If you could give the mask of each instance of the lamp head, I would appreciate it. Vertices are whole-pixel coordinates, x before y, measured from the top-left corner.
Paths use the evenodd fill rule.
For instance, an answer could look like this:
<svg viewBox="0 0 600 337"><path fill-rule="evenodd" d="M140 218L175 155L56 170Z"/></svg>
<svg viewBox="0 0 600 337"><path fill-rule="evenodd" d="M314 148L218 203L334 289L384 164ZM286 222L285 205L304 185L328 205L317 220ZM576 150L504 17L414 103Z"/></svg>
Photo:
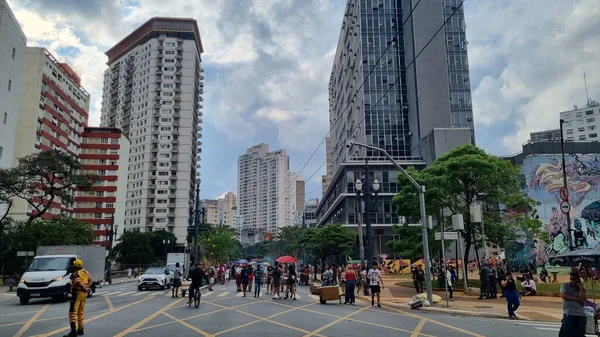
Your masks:
<svg viewBox="0 0 600 337"><path fill-rule="evenodd" d="M357 179L355 183L355 189L360 192L361 190L362 192L362 181L359 179Z"/></svg>
<svg viewBox="0 0 600 337"><path fill-rule="evenodd" d="M379 192L380 186L380 182L376 179L375 179L372 184L372 187L375 193Z"/></svg>

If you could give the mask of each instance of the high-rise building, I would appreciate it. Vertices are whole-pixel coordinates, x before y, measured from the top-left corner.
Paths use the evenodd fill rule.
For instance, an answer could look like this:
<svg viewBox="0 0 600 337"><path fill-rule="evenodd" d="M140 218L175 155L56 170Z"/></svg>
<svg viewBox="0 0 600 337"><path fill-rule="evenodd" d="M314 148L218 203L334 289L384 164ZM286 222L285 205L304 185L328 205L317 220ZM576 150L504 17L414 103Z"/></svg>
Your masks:
<svg viewBox="0 0 600 337"><path fill-rule="evenodd" d="M214 226L225 226L233 228L236 228L235 218L236 208L236 195L232 192L228 192L221 198L215 200L213 199L205 199L201 201L201 205L204 210L204 223Z"/></svg>
<svg viewBox="0 0 600 337"><path fill-rule="evenodd" d="M566 122L563 127L564 131L564 139L567 141L600 141L598 134L600 130L600 104L594 100L589 100L585 107L580 108L575 105L573 110L560 113L560 118Z"/></svg>
<svg viewBox="0 0 600 337"><path fill-rule="evenodd" d="M192 222L196 181L199 177L199 157L201 138L203 79L201 64L202 44L196 20L175 18L152 18L106 52L109 68L105 71L101 121L102 126L121 128L131 142L125 221L125 229L139 229L144 231L167 230L175 234L179 244L184 244L187 234L187 226Z"/></svg>
<svg viewBox="0 0 600 337"><path fill-rule="evenodd" d="M127 185L127 171L129 156L130 143L126 136L122 134L120 129L105 127L85 127L82 136L79 158L83 169L88 173L96 174L99 178L99 184L95 185L90 192L80 192L79 196L75 197L76 207L73 212L74 217L94 226L94 244L101 245L108 247L111 222L116 238L120 237L124 229L125 212Z"/></svg>
<svg viewBox="0 0 600 337"><path fill-rule="evenodd" d="M28 47L24 56L25 62L24 73L17 126L17 132L13 154L13 165L18 165L18 159L39 151L55 150L62 151L79 158L79 148L84 130L87 125L90 102L90 97L86 90L81 86L79 77L68 64L59 62L45 48L34 48ZM11 211L11 217L20 218L33 213L34 209L23 200L17 199ZM48 219L62 213L72 213L74 205L64 205L55 200L48 212L43 215L42 219Z"/></svg>
<svg viewBox="0 0 600 337"><path fill-rule="evenodd" d="M326 137L326 174L322 176L322 194L326 194L325 193L329 185L332 178L333 172L333 160L331 144L331 139L330 137Z"/></svg>
<svg viewBox="0 0 600 337"><path fill-rule="evenodd" d="M219 224L218 209L218 200L210 199L202 199L201 202L201 206L204 210L203 223L215 226Z"/></svg>
<svg viewBox="0 0 600 337"><path fill-rule="evenodd" d="M295 192L296 205L296 209L299 214L303 214L305 206L305 181L299 179L295 181L296 187ZM294 179L294 177L291 178Z"/></svg>
<svg viewBox="0 0 600 337"><path fill-rule="evenodd" d="M381 187L368 216L372 224L374 235L380 238L374 242L374 254L387 252L385 242L392 238L392 225L400 222L392 199L398 190L396 179L398 171L380 152L356 147L349 152L345 144L350 140L382 148L404 166L424 167L457 146L474 142L467 58L463 7L456 11L443 33L434 35L458 6L455 0L423 0L416 4L409 0L386 1L374 0L348 0L329 84L330 151L328 151L328 179L323 180L324 186L328 185L316 212L319 225L337 222L356 229L358 206L354 183L358 179L366 180L370 183L377 179Z"/></svg>
<svg viewBox="0 0 600 337"><path fill-rule="evenodd" d="M20 101L23 78L26 47L26 37L10 8L5 0L0 0L0 49L3 49L0 53L0 139L0 168L8 168L12 166L13 160L13 150L15 142Z"/></svg>
<svg viewBox="0 0 600 337"><path fill-rule="evenodd" d="M238 160L238 192L237 209L240 219L241 243L255 243L262 239L267 232L275 232L279 227L292 225L292 210L295 206L295 183L291 183L292 178L289 169L289 158L285 150L269 151L268 145L263 143L246 150L245 154L241 155Z"/></svg>
<svg viewBox="0 0 600 337"><path fill-rule="evenodd" d="M305 206L303 221L303 225L310 227L314 227L317 223L316 212L317 209L319 204L319 199L309 199Z"/></svg>

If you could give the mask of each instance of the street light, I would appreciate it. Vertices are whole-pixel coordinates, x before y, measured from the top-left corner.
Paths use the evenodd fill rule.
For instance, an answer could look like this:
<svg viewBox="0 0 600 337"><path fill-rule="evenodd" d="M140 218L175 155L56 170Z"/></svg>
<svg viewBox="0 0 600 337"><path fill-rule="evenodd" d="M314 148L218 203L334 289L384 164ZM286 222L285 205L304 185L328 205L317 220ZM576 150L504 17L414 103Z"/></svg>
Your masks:
<svg viewBox="0 0 600 337"><path fill-rule="evenodd" d="M409 181L417 189L419 193L420 209L422 226L423 248L424 261L425 265L426 279L427 295L429 303L433 303L432 293L431 276L429 256L428 238L427 231L427 220L425 204L425 186L418 184L391 156L388 152L383 149L369 145L350 141L346 145L349 151L354 146L364 147L365 148L378 151L384 154L394 165Z"/></svg>
<svg viewBox="0 0 600 337"><path fill-rule="evenodd" d="M363 183L359 178L355 184L356 191L358 198L362 194L365 199L365 220L367 235L366 251L365 255L367 260L367 269L370 269L372 265L373 254L374 248L373 250L372 228L371 229L370 208L371 196L376 196L379 192L380 184L378 180L376 179L371 183L368 182L368 174L369 172L368 161L365 165L365 180ZM362 211L359 206L359 212ZM373 193L370 192L372 188ZM362 235L362 232L358 235Z"/></svg>
<svg viewBox="0 0 600 337"><path fill-rule="evenodd" d="M165 266L167 262L167 245L170 245L171 241L169 240L163 240L164 253L165 257Z"/></svg>
<svg viewBox="0 0 600 337"><path fill-rule="evenodd" d="M111 218L110 226L110 228L108 224L105 225L106 229L106 232L109 240L108 247L108 257L105 268L106 268L106 281L108 284L112 284L111 275L112 256L113 236L115 235L114 230L115 225L114 224L114 214L112 214L110 220Z"/></svg>

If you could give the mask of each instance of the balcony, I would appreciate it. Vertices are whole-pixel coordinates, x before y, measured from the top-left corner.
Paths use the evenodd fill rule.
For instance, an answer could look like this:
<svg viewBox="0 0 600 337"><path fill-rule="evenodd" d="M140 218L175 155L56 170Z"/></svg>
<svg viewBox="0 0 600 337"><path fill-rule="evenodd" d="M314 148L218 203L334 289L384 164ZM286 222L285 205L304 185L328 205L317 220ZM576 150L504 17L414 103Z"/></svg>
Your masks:
<svg viewBox="0 0 600 337"><path fill-rule="evenodd" d="M161 76L157 76L156 79L156 83L158 84L162 83L162 78Z"/></svg>
<svg viewBox="0 0 600 337"><path fill-rule="evenodd" d="M182 76L182 74L181 70L177 70L175 73L176 76Z"/></svg>
<svg viewBox="0 0 600 337"><path fill-rule="evenodd" d="M171 150L172 153L179 153L179 151L177 147L173 147Z"/></svg>
<svg viewBox="0 0 600 337"><path fill-rule="evenodd" d="M163 73L162 69L160 68L157 69L155 74L158 76L158 75L162 75Z"/></svg>
<svg viewBox="0 0 600 337"><path fill-rule="evenodd" d="M158 130L154 130L152 133L152 135L158 136L159 135L159 131Z"/></svg>
<svg viewBox="0 0 600 337"><path fill-rule="evenodd" d="M176 103L175 105L174 103L174 109L181 109L181 108L180 104Z"/></svg>
<svg viewBox="0 0 600 337"><path fill-rule="evenodd" d="M181 101L181 97L179 96L174 96L173 100L174 98L174 101Z"/></svg>

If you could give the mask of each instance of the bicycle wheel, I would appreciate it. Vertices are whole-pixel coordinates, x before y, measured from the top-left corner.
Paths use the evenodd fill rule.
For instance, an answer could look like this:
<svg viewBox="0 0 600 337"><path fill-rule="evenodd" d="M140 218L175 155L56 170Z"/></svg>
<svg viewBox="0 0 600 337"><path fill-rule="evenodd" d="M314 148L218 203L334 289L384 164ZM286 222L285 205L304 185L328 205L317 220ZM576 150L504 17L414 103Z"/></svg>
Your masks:
<svg viewBox="0 0 600 337"><path fill-rule="evenodd" d="M201 297L200 290L198 289L195 294L194 299L195 304L195 308L198 308L200 304L200 299Z"/></svg>

